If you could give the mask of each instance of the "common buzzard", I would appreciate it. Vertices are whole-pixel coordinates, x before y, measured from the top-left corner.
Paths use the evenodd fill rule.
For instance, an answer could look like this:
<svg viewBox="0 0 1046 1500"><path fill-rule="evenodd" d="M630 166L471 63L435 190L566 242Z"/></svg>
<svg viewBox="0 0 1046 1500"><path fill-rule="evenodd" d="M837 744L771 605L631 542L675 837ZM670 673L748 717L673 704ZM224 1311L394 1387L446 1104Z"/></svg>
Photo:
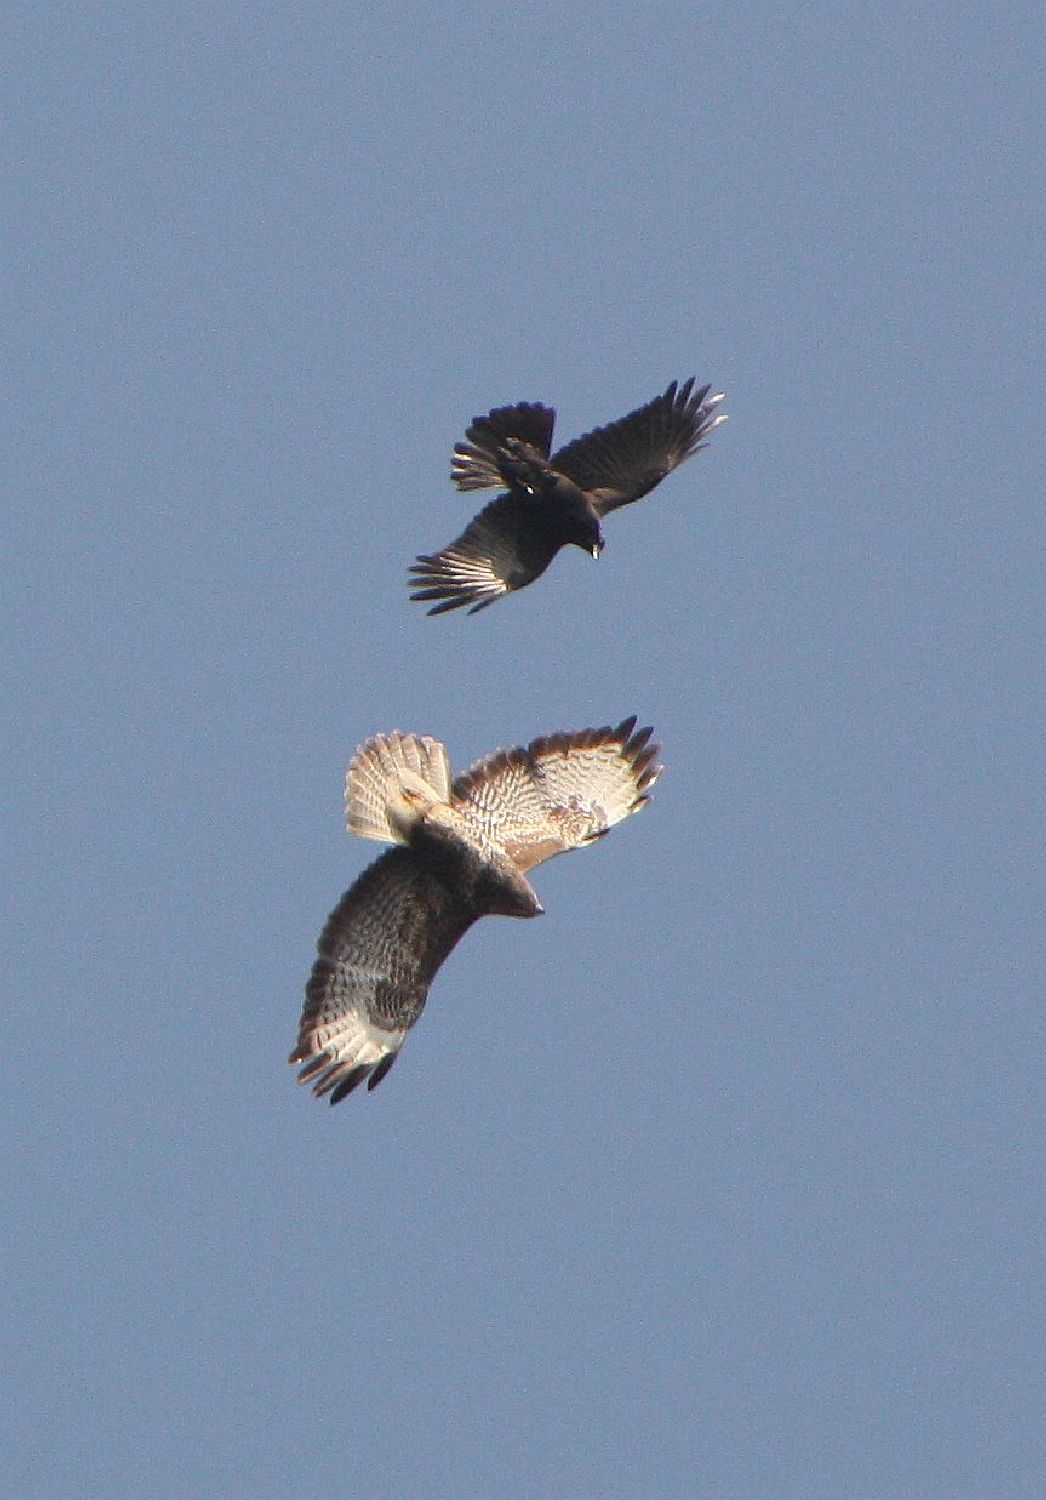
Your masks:
<svg viewBox="0 0 1046 1500"><path fill-rule="evenodd" d="M357 750L345 778L348 829L360 836L397 844L364 871L331 914L321 936L290 1063L301 1065L298 1079L335 1104L365 1080L372 1090L391 1068L410 1028L418 1020L437 969L472 923L488 913L532 918L544 910L526 876L531 869L556 854L591 843L644 804L660 771L649 727L636 731L634 716L617 725L535 739L526 747L492 753L452 781L446 748L432 739L397 732L371 739Z"/></svg>
<svg viewBox="0 0 1046 1500"><path fill-rule="evenodd" d="M663 394L620 420L587 433L550 455L555 411L533 402L495 409L472 420L464 443L456 445L450 477L463 492L498 487L506 490L479 513L457 540L436 554L419 556L411 568L412 601L433 602L429 615L468 606L471 614L537 579L563 545L574 544L597 558L605 545L600 520L611 511L640 499L697 450L726 416L715 414L723 393L710 395L710 384L693 391L693 377L678 387L674 381Z"/></svg>

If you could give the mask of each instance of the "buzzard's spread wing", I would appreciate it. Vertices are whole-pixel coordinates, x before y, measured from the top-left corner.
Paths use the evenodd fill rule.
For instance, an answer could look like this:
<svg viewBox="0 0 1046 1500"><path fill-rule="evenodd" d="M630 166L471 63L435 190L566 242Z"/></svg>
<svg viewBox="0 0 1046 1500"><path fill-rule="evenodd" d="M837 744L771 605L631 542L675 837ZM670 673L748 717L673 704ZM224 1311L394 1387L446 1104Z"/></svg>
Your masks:
<svg viewBox="0 0 1046 1500"><path fill-rule="evenodd" d="M424 861L409 847L389 850L363 872L332 913L321 936L299 1026L298 1044L288 1061L302 1065L298 1081L310 1083L318 1097L329 1093L334 1104L366 1079L372 1090L392 1066L408 1031L421 1014L434 973L476 917L474 911L426 869Z"/></svg>
<svg viewBox="0 0 1046 1500"><path fill-rule="evenodd" d="M435 615L468 605L470 614L489 606L507 593L529 584L546 569L562 542L544 510L524 494L503 494L484 508L457 540L435 555L420 555L410 569L413 601L436 601L427 613Z"/></svg>
<svg viewBox="0 0 1046 1500"><path fill-rule="evenodd" d="M702 446L705 438L727 417L714 415L723 394L710 395L708 384L692 394L693 377L678 388L674 381L663 394L624 418L574 440L552 456L551 464L588 494L600 516L641 498Z"/></svg>
<svg viewBox="0 0 1046 1500"><path fill-rule="evenodd" d="M506 482L505 472L500 461L500 448L506 439L516 439L534 449L546 460L549 455L555 416L554 410L538 403L521 403L492 410L488 415L475 417L466 434L467 441L455 446L450 477L461 491L503 487Z"/></svg>
<svg viewBox="0 0 1046 1500"><path fill-rule="evenodd" d="M648 728L635 732L635 716L616 726L539 738L525 748L497 752L475 764L453 783L453 799L467 805L523 873L558 853L589 843L644 804L662 767L654 764L659 747L648 744L652 731Z"/></svg>

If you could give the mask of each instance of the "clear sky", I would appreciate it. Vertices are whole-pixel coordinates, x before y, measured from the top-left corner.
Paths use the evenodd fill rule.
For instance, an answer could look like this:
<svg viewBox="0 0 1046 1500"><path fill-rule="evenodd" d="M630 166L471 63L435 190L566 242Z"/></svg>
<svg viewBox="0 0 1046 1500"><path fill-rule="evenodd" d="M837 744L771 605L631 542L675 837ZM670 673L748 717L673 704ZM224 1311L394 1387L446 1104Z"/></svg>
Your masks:
<svg viewBox="0 0 1046 1500"><path fill-rule="evenodd" d="M17 367L4 516L11 716L5 1263L9 1484L18 1497L341 1496L984 1500L1043 1494L1036 1161L1041 1044L1042 371L1033 300L1039 23L1032 4L439 5L390 4L17 5L9 15L9 253ZM483 922L448 960L398 1065L380 1089L331 1109L297 1088L286 1064L319 929L340 894L379 850L344 834L341 780L356 743L394 726L442 738L459 768L493 748L633 714L657 728L666 769L649 808L600 844L535 872L544 918ZM447 482L450 451L474 412L525 398L555 405L563 441L692 375L728 391L729 424L646 502L611 517L598 563L569 548L537 585L478 616L430 619L407 599L407 563L451 540L476 506Z"/></svg>

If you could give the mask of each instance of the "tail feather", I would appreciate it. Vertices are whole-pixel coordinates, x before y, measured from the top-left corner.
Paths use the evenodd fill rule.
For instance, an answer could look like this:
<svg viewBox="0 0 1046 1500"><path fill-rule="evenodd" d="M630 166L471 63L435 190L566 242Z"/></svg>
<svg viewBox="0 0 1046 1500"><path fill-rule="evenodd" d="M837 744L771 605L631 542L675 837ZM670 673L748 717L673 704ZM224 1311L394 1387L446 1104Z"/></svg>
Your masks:
<svg viewBox="0 0 1046 1500"><path fill-rule="evenodd" d="M395 731L391 734L374 736L358 749L349 767L346 779L346 813L349 831L359 836L384 842L405 843L403 793L427 803L448 801L450 797L451 769L445 746L433 739Z"/></svg>

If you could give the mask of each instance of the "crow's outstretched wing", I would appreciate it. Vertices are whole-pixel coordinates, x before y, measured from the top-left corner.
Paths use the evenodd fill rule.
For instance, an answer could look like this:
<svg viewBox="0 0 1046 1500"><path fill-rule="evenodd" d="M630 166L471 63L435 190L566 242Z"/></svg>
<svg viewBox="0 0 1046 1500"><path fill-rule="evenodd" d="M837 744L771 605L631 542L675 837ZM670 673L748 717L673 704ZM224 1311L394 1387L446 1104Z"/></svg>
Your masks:
<svg viewBox="0 0 1046 1500"><path fill-rule="evenodd" d="M586 492L600 515L640 499L701 447L707 435L727 417L714 414L723 394L710 395L709 384L693 392L693 377L679 387L674 381L662 395L616 422L594 430L566 445L552 456L551 465Z"/></svg>
<svg viewBox="0 0 1046 1500"><path fill-rule="evenodd" d="M528 585L546 569L562 543L562 537L550 523L546 510L524 493L508 493L492 501L469 524L458 539L435 555L420 555L410 569L411 600L434 603L427 613L438 614L468 605L470 614L487 607L508 593Z"/></svg>

